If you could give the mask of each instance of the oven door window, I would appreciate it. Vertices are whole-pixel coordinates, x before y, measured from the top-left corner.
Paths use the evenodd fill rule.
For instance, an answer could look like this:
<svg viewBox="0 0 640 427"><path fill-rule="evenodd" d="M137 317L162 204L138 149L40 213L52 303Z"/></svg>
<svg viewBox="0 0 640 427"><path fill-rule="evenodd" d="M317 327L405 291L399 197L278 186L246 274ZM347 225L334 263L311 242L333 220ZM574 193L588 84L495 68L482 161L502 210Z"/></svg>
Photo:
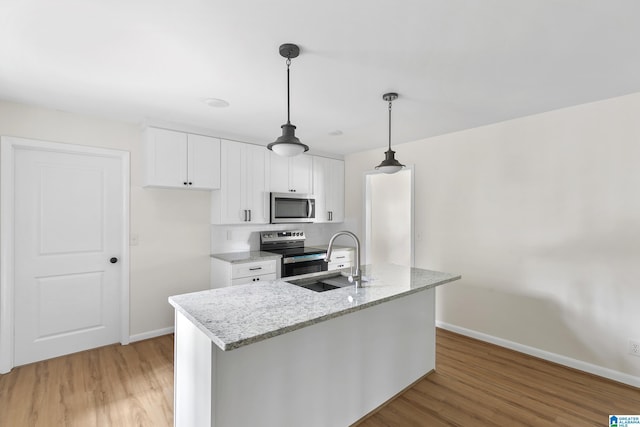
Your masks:
<svg viewBox="0 0 640 427"><path fill-rule="evenodd" d="M328 263L324 261L320 260L316 260L312 261L308 261L288 264L284 264L283 267L282 277L287 277L296 276L304 274L314 273L328 270Z"/></svg>

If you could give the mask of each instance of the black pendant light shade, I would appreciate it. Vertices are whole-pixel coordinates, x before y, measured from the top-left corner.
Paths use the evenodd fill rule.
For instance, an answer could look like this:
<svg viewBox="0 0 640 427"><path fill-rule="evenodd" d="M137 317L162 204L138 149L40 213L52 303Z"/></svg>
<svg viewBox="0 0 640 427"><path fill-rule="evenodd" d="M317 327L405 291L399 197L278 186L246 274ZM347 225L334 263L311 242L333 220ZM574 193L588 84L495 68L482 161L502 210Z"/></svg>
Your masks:
<svg viewBox="0 0 640 427"><path fill-rule="evenodd" d="M291 59L299 56L300 50L298 46L294 44L282 44L279 49L280 55L286 59L287 69L287 123L281 126L282 131L282 135L266 147L272 151L281 156L291 157L308 151L309 147L301 142L295 135L296 126L290 123L290 101L289 68L291 63Z"/></svg>
<svg viewBox="0 0 640 427"><path fill-rule="evenodd" d="M395 159L395 151L391 150L391 115L392 101L398 98L398 93L387 93L383 95L383 100L388 101L389 115L389 144L388 149L385 153L385 158L375 169L379 170L384 173L390 174L395 173L401 170L405 166Z"/></svg>

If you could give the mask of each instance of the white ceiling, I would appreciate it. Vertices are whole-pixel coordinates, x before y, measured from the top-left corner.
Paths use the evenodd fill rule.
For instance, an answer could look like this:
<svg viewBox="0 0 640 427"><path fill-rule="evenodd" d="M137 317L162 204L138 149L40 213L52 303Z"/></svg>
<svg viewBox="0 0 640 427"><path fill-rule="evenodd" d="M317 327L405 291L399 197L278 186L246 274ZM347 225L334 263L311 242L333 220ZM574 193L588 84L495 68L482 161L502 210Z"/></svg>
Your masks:
<svg viewBox="0 0 640 427"><path fill-rule="evenodd" d="M0 0L0 99L135 122L147 119L173 122L210 129L222 136L266 145L280 135L280 125L286 121L286 64L277 51L280 43L297 43L303 52L291 63L291 122L298 127L297 136L316 152L343 154L378 147L383 151L387 141L387 106L380 96L392 90L401 95L393 105L393 145L405 142L582 103L640 91L640 1L634 0L306 0L180 0ZM229 108L213 109L202 101L207 97L222 98L230 103ZM329 135L339 129L343 135Z"/></svg>

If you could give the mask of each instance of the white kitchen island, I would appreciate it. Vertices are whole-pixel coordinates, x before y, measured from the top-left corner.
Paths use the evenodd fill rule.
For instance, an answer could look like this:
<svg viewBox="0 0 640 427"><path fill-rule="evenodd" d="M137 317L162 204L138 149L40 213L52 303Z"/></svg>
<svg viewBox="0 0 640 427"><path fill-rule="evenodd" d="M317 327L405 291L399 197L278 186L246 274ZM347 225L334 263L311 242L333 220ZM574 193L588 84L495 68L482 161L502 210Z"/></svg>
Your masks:
<svg viewBox="0 0 640 427"><path fill-rule="evenodd" d="M435 287L459 279L458 275L385 264L364 267L364 277L370 279L360 289L350 286L320 293L290 284L282 280L224 288L169 297L176 312L174 425L180 427L211 426L220 427L243 426L252 427L347 426L357 421L435 368Z"/></svg>

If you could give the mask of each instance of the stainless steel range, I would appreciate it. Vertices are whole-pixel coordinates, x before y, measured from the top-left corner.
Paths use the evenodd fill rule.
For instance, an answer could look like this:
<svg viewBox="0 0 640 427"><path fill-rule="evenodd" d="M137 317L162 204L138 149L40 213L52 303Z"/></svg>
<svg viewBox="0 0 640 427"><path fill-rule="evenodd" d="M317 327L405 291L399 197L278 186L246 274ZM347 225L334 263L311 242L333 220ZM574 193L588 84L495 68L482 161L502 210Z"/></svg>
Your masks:
<svg viewBox="0 0 640 427"><path fill-rule="evenodd" d="M280 254L282 255L281 276L288 277L328 270L328 263L324 261L326 254L326 250L305 247L305 236L303 230L290 230L286 231L266 231L260 232L260 250Z"/></svg>

